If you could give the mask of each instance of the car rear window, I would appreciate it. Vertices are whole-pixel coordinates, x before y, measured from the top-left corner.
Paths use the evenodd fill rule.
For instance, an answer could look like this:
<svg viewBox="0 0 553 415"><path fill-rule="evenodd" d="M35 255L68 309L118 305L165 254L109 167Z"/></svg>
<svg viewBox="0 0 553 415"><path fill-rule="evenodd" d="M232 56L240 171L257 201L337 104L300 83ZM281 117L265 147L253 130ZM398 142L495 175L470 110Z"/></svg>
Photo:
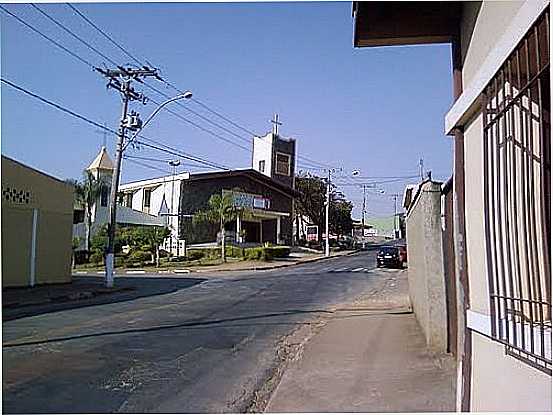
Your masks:
<svg viewBox="0 0 553 415"><path fill-rule="evenodd" d="M398 248L394 247L384 247L380 249L380 253L387 254L393 254L398 253Z"/></svg>

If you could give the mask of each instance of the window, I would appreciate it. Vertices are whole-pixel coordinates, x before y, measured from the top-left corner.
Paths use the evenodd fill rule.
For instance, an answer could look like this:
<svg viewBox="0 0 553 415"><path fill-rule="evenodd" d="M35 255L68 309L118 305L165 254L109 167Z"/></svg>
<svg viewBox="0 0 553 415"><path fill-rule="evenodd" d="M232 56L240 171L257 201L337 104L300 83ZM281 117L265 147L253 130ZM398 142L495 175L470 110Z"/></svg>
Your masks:
<svg viewBox="0 0 553 415"><path fill-rule="evenodd" d="M143 204L144 208L148 208L150 207L151 199L151 189L144 189L144 197Z"/></svg>
<svg viewBox="0 0 553 415"><path fill-rule="evenodd" d="M277 174L289 176L290 174L290 155L280 153L276 153L276 172Z"/></svg>
<svg viewBox="0 0 553 415"><path fill-rule="evenodd" d="M125 194L125 201L124 199L125 206L131 208L132 206L132 199L133 195L132 193L129 193Z"/></svg>
<svg viewBox="0 0 553 415"><path fill-rule="evenodd" d="M551 303L550 256L551 252L550 227L551 208L550 204L550 120L549 41L549 9L547 9L525 36L483 91L483 114L484 212L491 318L491 337L504 344L508 353L551 375Z"/></svg>
<svg viewBox="0 0 553 415"><path fill-rule="evenodd" d="M104 186L101 187L101 206L103 207L107 207L108 205L109 194L110 190L109 187L104 185Z"/></svg>
<svg viewBox="0 0 553 415"><path fill-rule="evenodd" d="M259 171L263 173L265 172L265 160L260 160L259 163Z"/></svg>

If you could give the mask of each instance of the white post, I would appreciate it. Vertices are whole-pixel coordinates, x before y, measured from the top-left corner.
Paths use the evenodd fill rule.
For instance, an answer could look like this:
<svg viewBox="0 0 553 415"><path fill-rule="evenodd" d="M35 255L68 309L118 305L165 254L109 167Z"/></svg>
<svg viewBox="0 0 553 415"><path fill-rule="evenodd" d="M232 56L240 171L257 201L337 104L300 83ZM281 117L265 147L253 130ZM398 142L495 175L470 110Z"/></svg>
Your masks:
<svg viewBox="0 0 553 415"><path fill-rule="evenodd" d="M239 214L236 217L236 242L238 243L242 243L241 228L241 218Z"/></svg>
<svg viewBox="0 0 553 415"><path fill-rule="evenodd" d="M31 242L30 263L29 284L32 288L36 283L36 242L37 236L38 214L38 209L33 209L32 229Z"/></svg>
<svg viewBox="0 0 553 415"><path fill-rule="evenodd" d="M329 216L330 196L331 176L331 172L329 168L328 173L328 182L327 186L326 203L325 210L326 216L325 220L326 224L325 223L326 227L325 233L326 231L325 252L325 257L329 257L330 253L329 240Z"/></svg>
<svg viewBox="0 0 553 415"><path fill-rule="evenodd" d="M276 230L276 238L277 244L281 244L282 243L281 238L281 216L277 217Z"/></svg>

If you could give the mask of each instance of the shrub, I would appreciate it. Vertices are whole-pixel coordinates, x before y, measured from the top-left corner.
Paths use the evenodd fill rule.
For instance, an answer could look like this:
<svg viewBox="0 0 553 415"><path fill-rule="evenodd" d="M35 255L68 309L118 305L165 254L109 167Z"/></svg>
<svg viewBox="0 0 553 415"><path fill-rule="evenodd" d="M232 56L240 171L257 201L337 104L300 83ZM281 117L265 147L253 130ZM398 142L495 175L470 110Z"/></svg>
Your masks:
<svg viewBox="0 0 553 415"><path fill-rule="evenodd" d="M134 250L129 254L128 259L127 261L131 263L140 262L145 262L151 260L151 254L148 252L141 250Z"/></svg>
<svg viewBox="0 0 553 415"><path fill-rule="evenodd" d="M225 252L227 257L231 257L240 258L244 256L244 251L242 248L230 245L225 247Z"/></svg>
<svg viewBox="0 0 553 415"><path fill-rule="evenodd" d="M289 256L290 252L290 248L285 246L275 246L271 247L263 248L267 251L270 252L270 256L273 258L280 258Z"/></svg>
<svg viewBox="0 0 553 415"><path fill-rule="evenodd" d="M169 262L184 262L188 259L184 256L179 256L177 257L171 257L169 260Z"/></svg>
<svg viewBox="0 0 553 415"><path fill-rule="evenodd" d="M194 260L198 260L204 257L205 255L205 253L203 251L199 250L189 250L187 254L189 260L194 261Z"/></svg>
<svg viewBox="0 0 553 415"><path fill-rule="evenodd" d="M101 251L93 251L90 256L89 259L90 262L96 264L98 264L103 263L104 259L104 257Z"/></svg>
<svg viewBox="0 0 553 415"><path fill-rule="evenodd" d="M245 251L244 255L245 259L250 260L265 260L264 248L262 247L256 247L254 248L246 248Z"/></svg>

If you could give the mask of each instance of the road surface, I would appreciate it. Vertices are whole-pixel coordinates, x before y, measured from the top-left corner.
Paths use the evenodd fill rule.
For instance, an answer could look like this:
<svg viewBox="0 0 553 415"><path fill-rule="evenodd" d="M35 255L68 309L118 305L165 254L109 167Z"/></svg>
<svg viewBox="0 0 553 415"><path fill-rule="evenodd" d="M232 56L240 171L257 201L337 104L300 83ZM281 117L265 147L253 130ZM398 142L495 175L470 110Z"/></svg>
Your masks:
<svg viewBox="0 0 553 415"><path fill-rule="evenodd" d="M379 274L365 271L375 268L375 250L344 257L270 271L246 272L208 276L206 282L168 294L158 295L121 302L67 310L9 321L3 324L3 409L5 413L23 413L162 412L166 413L243 412L251 406L256 392L262 389L277 367L282 339L298 329L318 322L342 304L346 304L378 285Z"/></svg>

